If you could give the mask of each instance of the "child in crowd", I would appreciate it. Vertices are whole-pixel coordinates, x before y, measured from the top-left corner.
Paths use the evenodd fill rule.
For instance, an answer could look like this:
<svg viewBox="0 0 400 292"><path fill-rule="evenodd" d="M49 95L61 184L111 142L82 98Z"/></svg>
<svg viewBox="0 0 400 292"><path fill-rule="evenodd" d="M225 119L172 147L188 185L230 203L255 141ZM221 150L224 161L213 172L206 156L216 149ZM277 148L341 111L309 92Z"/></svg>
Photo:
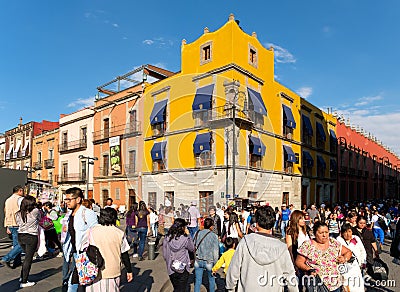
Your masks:
<svg viewBox="0 0 400 292"><path fill-rule="evenodd" d="M223 253L219 260L217 262L212 269L212 273L214 274L221 268L223 264L225 264L224 269L224 271L225 275L227 271L232 258L235 251L236 243L235 239L230 237L227 237L225 241L225 246L227 251Z"/></svg>

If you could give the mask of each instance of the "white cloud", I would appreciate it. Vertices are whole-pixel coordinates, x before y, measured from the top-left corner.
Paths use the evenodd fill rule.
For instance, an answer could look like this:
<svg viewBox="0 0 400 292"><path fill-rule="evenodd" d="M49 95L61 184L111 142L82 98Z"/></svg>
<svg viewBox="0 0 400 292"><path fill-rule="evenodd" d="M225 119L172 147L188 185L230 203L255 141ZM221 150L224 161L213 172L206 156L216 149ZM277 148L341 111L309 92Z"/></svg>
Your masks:
<svg viewBox="0 0 400 292"><path fill-rule="evenodd" d="M155 42L153 40L147 39L142 42L142 43L147 45L151 45Z"/></svg>
<svg viewBox="0 0 400 292"><path fill-rule="evenodd" d="M365 106L372 103L373 102L378 100L382 100L383 98L382 94L380 94L376 96L365 97L359 98L357 103L355 103L355 106Z"/></svg>
<svg viewBox="0 0 400 292"><path fill-rule="evenodd" d="M129 39L125 36L121 38L124 40L125 40Z"/></svg>
<svg viewBox="0 0 400 292"><path fill-rule="evenodd" d="M302 97L306 99L310 96L311 96L312 92L312 87L302 87L300 88L296 91L301 97Z"/></svg>
<svg viewBox="0 0 400 292"><path fill-rule="evenodd" d="M91 106L95 103L94 102L95 97L93 96L85 99L81 98L80 98L68 104L68 107L86 107Z"/></svg>
<svg viewBox="0 0 400 292"><path fill-rule="evenodd" d="M266 43L265 46L266 47L268 48L272 46L274 49L274 54L276 62L281 63L296 63L296 58L286 49L278 45L271 43Z"/></svg>
<svg viewBox="0 0 400 292"><path fill-rule="evenodd" d="M116 23L113 23L112 26L118 28L120 26Z"/></svg>

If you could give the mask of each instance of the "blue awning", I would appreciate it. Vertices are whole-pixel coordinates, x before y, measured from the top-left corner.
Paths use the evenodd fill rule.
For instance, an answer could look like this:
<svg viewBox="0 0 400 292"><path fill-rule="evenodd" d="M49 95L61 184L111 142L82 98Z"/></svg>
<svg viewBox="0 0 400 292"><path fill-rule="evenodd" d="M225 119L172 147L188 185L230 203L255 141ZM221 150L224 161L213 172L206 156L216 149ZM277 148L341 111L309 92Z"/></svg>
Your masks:
<svg viewBox="0 0 400 292"><path fill-rule="evenodd" d="M325 169L326 168L326 164L323 158L323 157L318 155L317 158L317 165Z"/></svg>
<svg viewBox="0 0 400 292"><path fill-rule="evenodd" d="M306 151L303 151L303 158L305 161L306 166L311 167L313 166L313 162L314 162L312 157L310 153Z"/></svg>
<svg viewBox="0 0 400 292"><path fill-rule="evenodd" d="M296 128L296 123L293 116L292 112L290 108L284 105L281 106L283 106L283 110L285 123L286 126L291 128L294 129Z"/></svg>
<svg viewBox="0 0 400 292"><path fill-rule="evenodd" d="M337 140L337 138L335 132L331 129L329 130L330 134L330 138L336 142Z"/></svg>
<svg viewBox="0 0 400 292"><path fill-rule="evenodd" d="M309 117L308 117L304 115L302 115L303 125L304 131L310 136L314 135L313 134L313 130Z"/></svg>
<svg viewBox="0 0 400 292"><path fill-rule="evenodd" d="M325 132L321 123L317 122L316 123L317 131L320 137L323 141L326 141L326 137Z"/></svg>
<svg viewBox="0 0 400 292"><path fill-rule="evenodd" d="M330 161L330 171L337 171L337 163L335 159L331 158Z"/></svg>
<svg viewBox="0 0 400 292"><path fill-rule="evenodd" d="M267 110L263 101L262 97L260 93L255 91L250 88L248 88L248 94L250 98L250 100L249 100L253 107L252 110L253 110L258 113L265 115L267 115Z"/></svg>
<svg viewBox="0 0 400 292"><path fill-rule="evenodd" d="M151 114L150 117L150 121L151 125L164 122L165 116L165 112L168 100L162 100L162 101L155 103Z"/></svg>
<svg viewBox="0 0 400 292"><path fill-rule="evenodd" d="M260 156L264 156L265 154L266 148L265 146L259 138L253 136L249 136L250 142L250 153L256 155Z"/></svg>
<svg viewBox="0 0 400 292"><path fill-rule="evenodd" d="M290 146L287 146L283 145L284 151L286 155L286 161L294 163L296 163L296 158L295 154Z"/></svg>
<svg viewBox="0 0 400 292"><path fill-rule="evenodd" d="M192 106L193 111L200 110L207 110L211 108L211 102L213 94L214 86L214 84L213 84L203 87L197 89L195 97Z"/></svg>
<svg viewBox="0 0 400 292"><path fill-rule="evenodd" d="M194 154L198 155L199 154L204 151L210 151L211 149L211 132L207 132L209 133L199 134L197 135L193 145L193 148Z"/></svg>
<svg viewBox="0 0 400 292"><path fill-rule="evenodd" d="M152 148L151 151L152 160L154 161L163 160L164 158L165 153L166 141L162 141L164 142L155 143Z"/></svg>

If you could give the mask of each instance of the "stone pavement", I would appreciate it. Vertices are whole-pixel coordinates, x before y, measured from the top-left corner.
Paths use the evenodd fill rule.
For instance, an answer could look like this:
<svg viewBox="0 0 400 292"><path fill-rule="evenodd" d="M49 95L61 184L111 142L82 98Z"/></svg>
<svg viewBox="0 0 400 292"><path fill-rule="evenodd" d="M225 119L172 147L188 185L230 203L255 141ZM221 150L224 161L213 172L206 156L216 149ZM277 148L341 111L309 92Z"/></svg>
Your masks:
<svg viewBox="0 0 400 292"><path fill-rule="evenodd" d="M21 268L12 269L5 267L0 268L0 292L4 291L9 292L22 290L43 292L44 291L50 291L52 292L61 291L62 263L62 258L52 258L42 261L34 261L30 273L29 280L37 282L35 286L23 289L19 289L19 277ZM160 253L157 253L154 261L146 259L140 263L137 258L131 258L131 261L134 275L134 279L131 283L127 283L125 274L122 276L121 283L122 284L121 291L131 291L135 292L150 291L166 291L168 292L173 290L166 271L165 261ZM390 269L389 275L389 279L397 282L395 287L382 287L369 289L368 291L400 291L400 266L393 264L392 259L389 254L390 241L386 241L381 257L388 265ZM10 245L0 244L0 257L9 252ZM193 291L193 287L194 275L190 276L190 290ZM206 291L204 284L201 291ZM206 283L206 278L203 278L203 283Z"/></svg>

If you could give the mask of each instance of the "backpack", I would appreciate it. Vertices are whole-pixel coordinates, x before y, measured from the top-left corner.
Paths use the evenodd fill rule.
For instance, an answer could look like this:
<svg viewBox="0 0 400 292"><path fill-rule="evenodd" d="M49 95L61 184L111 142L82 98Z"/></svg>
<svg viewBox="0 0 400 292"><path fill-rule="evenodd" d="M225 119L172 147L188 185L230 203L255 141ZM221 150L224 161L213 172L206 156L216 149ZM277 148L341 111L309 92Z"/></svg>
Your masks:
<svg viewBox="0 0 400 292"><path fill-rule="evenodd" d="M377 221L381 229L385 231L388 230L388 227L385 220L380 216L378 214L378 219Z"/></svg>

